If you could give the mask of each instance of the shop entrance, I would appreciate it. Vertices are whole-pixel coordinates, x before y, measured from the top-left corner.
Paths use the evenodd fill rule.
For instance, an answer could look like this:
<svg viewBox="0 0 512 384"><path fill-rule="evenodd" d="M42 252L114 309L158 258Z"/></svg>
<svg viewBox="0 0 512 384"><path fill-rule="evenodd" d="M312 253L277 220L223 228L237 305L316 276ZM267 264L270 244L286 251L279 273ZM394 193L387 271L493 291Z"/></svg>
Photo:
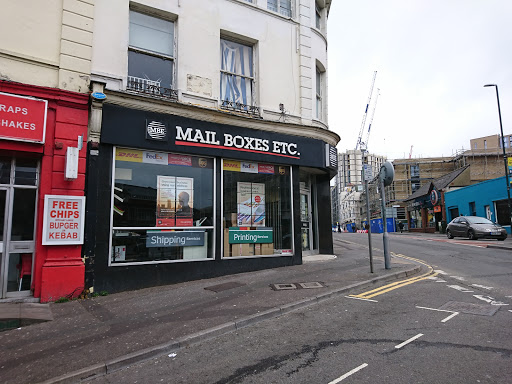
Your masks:
<svg viewBox="0 0 512 384"><path fill-rule="evenodd" d="M300 205L301 227L301 234L302 252L307 254L313 250L312 241L312 219L311 198L311 194L309 191L301 189L300 194Z"/></svg>
<svg viewBox="0 0 512 384"><path fill-rule="evenodd" d="M38 160L15 159L0 157L0 298L19 297L30 296L30 291L33 273L33 259L35 248L35 219L37 191Z"/></svg>

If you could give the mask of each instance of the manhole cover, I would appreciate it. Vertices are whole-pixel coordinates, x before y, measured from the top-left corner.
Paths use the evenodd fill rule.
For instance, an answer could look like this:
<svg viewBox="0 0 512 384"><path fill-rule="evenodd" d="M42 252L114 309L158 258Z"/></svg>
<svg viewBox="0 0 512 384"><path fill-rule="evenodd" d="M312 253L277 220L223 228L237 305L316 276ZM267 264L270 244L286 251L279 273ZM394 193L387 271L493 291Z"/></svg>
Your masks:
<svg viewBox="0 0 512 384"><path fill-rule="evenodd" d="M322 288L326 287L326 285L320 282L308 282L304 283L289 283L271 284L270 286L273 290L277 291L282 290L306 289Z"/></svg>
<svg viewBox="0 0 512 384"><path fill-rule="evenodd" d="M443 305L439 309L462 313L479 315L490 316L494 315L499 309L499 306L488 305L482 304L476 304L460 302L450 301Z"/></svg>
<svg viewBox="0 0 512 384"><path fill-rule="evenodd" d="M210 286L203 289L208 290L215 292L219 292L239 287L246 285L246 284L241 283L237 282L229 282L212 286Z"/></svg>

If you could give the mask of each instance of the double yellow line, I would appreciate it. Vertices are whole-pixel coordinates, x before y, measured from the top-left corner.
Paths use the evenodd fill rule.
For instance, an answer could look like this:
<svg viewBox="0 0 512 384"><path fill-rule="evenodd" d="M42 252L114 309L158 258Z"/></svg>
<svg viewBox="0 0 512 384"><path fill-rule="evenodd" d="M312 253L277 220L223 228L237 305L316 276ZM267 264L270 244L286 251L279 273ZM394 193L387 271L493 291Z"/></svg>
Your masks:
<svg viewBox="0 0 512 384"><path fill-rule="evenodd" d="M362 299L370 299L374 297L385 293L428 278L434 276L438 275L438 272L434 272L433 268L422 260L414 258L399 254L394 254L393 252L393 256L399 257L405 259L417 262L428 267L428 272L424 274L417 277L411 278L386 285L376 289L365 292L358 295L348 295L351 297Z"/></svg>

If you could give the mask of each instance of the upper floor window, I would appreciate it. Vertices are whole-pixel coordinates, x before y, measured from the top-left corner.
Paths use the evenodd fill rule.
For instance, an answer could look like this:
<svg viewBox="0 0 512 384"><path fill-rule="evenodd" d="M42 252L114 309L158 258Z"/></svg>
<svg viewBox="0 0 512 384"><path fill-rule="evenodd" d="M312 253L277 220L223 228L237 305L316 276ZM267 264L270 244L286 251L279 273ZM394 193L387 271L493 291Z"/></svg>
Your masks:
<svg viewBox="0 0 512 384"><path fill-rule="evenodd" d="M250 112L254 103L254 96L253 47L227 40L221 39L220 45L221 51L220 95L221 103L221 107L231 108L243 111Z"/></svg>
<svg viewBox="0 0 512 384"><path fill-rule="evenodd" d="M319 7L315 3L315 12L316 10L315 19L315 25L317 29L321 29L321 11Z"/></svg>
<svg viewBox="0 0 512 384"><path fill-rule="evenodd" d="M128 89L155 94L164 95L168 92L170 97L174 86L174 22L157 18L130 10L129 40L128 61Z"/></svg>
<svg viewBox="0 0 512 384"><path fill-rule="evenodd" d="M419 165L410 165L410 168L411 178L419 178Z"/></svg>
<svg viewBox="0 0 512 384"><path fill-rule="evenodd" d="M322 74L318 68L316 70L316 118L321 119L322 119L323 114L322 95Z"/></svg>
<svg viewBox="0 0 512 384"><path fill-rule="evenodd" d="M267 0L267 8L272 11L277 12L284 16L288 17L292 17L292 7L291 0Z"/></svg>
<svg viewBox="0 0 512 384"><path fill-rule="evenodd" d="M484 140L484 149L487 149L487 140Z"/></svg>

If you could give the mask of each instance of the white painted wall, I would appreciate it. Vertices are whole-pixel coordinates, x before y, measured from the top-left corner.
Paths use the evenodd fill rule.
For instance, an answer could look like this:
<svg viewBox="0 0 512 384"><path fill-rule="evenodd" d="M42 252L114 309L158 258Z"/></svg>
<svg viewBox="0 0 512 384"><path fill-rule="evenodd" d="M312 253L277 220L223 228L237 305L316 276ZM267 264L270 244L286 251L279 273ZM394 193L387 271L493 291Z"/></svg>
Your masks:
<svg viewBox="0 0 512 384"><path fill-rule="evenodd" d="M92 39L94 4L94 0L24 0L22 1L3 1L0 13L0 79L41 86L57 88L84 93L89 91L89 77L91 69Z"/></svg>
<svg viewBox="0 0 512 384"><path fill-rule="evenodd" d="M317 34L311 33L313 47L308 52L307 68L301 68L300 50L304 49L298 42L299 19L290 20L266 9L266 0L258 0L251 4L243 0L140 0L130 5L151 12L155 15L175 21L176 55L176 86L179 92L181 102L188 102L216 108L220 92L220 35L231 34L254 45L255 57L256 105L262 108L264 119L280 119L279 103L283 103L290 119L296 118L298 122L311 124L311 116L304 116L301 99L301 83L300 72L306 70L314 80L316 59L327 66L326 41ZM94 79L107 82L107 89L124 90L127 75L128 15L130 4L128 0L96 1L95 10L95 23L92 65L92 74ZM309 20L306 28L310 33L315 18ZM310 79L308 98L315 91ZM314 13L314 0L301 0L310 2ZM211 93L207 88L211 86Z"/></svg>

